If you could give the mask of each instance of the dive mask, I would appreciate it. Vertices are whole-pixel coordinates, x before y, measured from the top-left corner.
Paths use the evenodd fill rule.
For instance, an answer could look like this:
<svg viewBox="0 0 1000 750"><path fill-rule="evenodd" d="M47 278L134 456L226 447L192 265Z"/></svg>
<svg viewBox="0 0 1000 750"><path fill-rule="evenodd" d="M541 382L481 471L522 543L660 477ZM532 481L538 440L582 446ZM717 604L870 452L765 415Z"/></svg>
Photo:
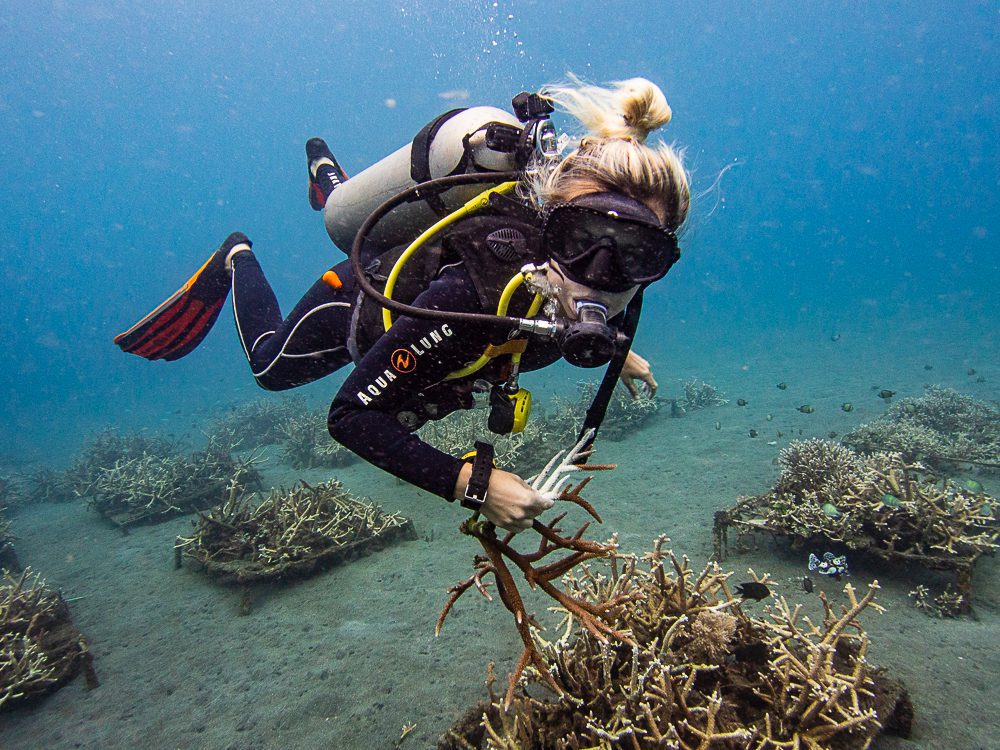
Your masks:
<svg viewBox="0 0 1000 750"><path fill-rule="evenodd" d="M641 202L620 194L606 192L587 195L567 203L557 203L545 209L542 231L545 251L570 279L591 288L611 292L619 292L663 278L680 256L676 234L660 225L657 216Z"/></svg>

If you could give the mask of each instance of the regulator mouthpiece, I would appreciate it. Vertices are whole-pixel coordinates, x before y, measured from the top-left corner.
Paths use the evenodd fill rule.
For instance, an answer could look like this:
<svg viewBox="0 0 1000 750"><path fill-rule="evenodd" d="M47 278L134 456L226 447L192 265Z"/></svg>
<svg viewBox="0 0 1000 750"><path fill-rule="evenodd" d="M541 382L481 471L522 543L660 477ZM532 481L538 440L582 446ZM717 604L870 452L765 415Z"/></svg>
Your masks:
<svg viewBox="0 0 1000 750"><path fill-rule="evenodd" d="M620 334L607 324L607 307L597 302L582 299L576 303L577 319L563 328L559 333L557 339L562 354L566 361L575 366L585 368L593 368L607 364L614 354Z"/></svg>

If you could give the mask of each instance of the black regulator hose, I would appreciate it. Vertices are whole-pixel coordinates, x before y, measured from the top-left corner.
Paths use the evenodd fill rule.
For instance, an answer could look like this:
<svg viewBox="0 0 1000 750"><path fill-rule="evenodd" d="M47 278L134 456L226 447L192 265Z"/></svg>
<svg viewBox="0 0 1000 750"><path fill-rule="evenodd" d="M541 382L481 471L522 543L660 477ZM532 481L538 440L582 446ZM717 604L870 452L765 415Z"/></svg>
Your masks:
<svg viewBox="0 0 1000 750"><path fill-rule="evenodd" d="M519 328L520 318L494 315L483 313L472 313L421 308L394 300L381 293L369 280L362 265L361 258L364 244L375 225L390 212L404 203L423 199L430 195L435 195L457 186L487 183L500 183L520 179L524 173L517 171L455 175L443 177L418 184L391 197L375 209L366 219L356 234L350 253L350 262L355 279L364 293L379 304L400 315L423 319L449 321L459 323L476 323L504 329Z"/></svg>

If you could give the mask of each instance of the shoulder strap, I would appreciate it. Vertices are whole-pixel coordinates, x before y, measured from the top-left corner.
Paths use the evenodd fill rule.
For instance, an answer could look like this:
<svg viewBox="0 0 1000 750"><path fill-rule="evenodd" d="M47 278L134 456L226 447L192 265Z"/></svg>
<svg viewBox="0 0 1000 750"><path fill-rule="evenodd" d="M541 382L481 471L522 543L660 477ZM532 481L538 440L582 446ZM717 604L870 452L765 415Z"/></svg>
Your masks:
<svg viewBox="0 0 1000 750"><path fill-rule="evenodd" d="M512 217L528 224L541 227L541 218L538 212L519 200L514 199L500 193L491 193L488 199L489 205L492 210L499 214Z"/></svg>
<svg viewBox="0 0 1000 750"><path fill-rule="evenodd" d="M435 137L443 125L449 120L467 108L457 108L439 115L422 128L414 138L411 145L411 158L410 175L412 180L418 184L426 182L433 178L430 169L430 150ZM430 208L440 215L447 212L443 201L438 194L431 194L423 197Z"/></svg>

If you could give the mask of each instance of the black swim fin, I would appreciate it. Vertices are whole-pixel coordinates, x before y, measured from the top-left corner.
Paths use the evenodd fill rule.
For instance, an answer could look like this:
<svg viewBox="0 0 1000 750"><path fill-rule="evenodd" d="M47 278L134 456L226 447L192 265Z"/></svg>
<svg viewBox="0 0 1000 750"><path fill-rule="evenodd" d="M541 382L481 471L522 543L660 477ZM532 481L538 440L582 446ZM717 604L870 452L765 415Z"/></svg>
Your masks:
<svg viewBox="0 0 1000 750"><path fill-rule="evenodd" d="M163 359L170 361L184 357L198 346L212 328L228 295L231 285L231 275L226 266L226 259L232 248L239 244L252 244L245 235L237 232L230 235L220 247L182 287L129 329L115 337L114 342L124 351L151 360Z"/></svg>

